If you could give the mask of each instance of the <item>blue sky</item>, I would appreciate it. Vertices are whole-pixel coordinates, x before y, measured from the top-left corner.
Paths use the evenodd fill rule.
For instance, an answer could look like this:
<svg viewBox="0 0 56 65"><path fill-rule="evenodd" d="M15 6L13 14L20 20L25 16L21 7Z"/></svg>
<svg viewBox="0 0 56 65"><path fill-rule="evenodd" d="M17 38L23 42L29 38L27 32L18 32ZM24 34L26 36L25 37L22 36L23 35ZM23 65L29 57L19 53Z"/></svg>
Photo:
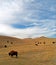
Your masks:
<svg viewBox="0 0 56 65"><path fill-rule="evenodd" d="M44 36L49 37L56 38L56 0L0 0L0 35L4 35L11 36L19 38L30 38L28 37L32 38Z"/></svg>

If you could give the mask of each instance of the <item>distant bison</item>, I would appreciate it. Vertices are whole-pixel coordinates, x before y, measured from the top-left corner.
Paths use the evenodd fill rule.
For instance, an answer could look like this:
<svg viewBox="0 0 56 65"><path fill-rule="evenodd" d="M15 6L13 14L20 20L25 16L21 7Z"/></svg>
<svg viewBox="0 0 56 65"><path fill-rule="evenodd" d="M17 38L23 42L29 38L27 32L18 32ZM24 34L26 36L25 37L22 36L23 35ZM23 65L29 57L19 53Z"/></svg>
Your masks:
<svg viewBox="0 0 56 65"><path fill-rule="evenodd" d="M56 42L52 42L54 45Z"/></svg>
<svg viewBox="0 0 56 65"><path fill-rule="evenodd" d="M8 45L3 46L6 48L7 46Z"/></svg>
<svg viewBox="0 0 56 65"><path fill-rule="evenodd" d="M38 46L37 42L35 45Z"/></svg>
<svg viewBox="0 0 56 65"><path fill-rule="evenodd" d="M9 56L13 57L15 55L17 58L18 56L18 52L13 50L9 52Z"/></svg>

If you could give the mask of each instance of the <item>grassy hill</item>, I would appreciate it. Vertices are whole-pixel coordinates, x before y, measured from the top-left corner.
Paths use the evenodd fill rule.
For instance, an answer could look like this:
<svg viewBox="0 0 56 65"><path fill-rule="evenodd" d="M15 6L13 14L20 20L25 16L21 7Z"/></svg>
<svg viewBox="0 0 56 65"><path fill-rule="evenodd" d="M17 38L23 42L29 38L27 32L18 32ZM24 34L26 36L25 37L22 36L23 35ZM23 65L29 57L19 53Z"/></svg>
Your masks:
<svg viewBox="0 0 56 65"><path fill-rule="evenodd" d="M51 38L41 37L32 39L30 38L23 39L19 39L11 37L4 36L0 36L0 46L3 46L1 47L0 48L0 65L56 65L56 42L56 38ZM18 53L18 58L15 57L15 55L12 59L8 54L11 50L16 50ZM4 46L6 43L7 47L5 48ZM37 42L38 46L35 45ZM13 42L13 44L10 43ZM39 41L39 45L38 43ZM45 41L45 45L44 43ZM54 41L55 43L53 43Z"/></svg>
<svg viewBox="0 0 56 65"><path fill-rule="evenodd" d="M11 46L13 44L18 44L22 43L22 40L17 38L5 36L0 36L0 48L4 47L6 44L8 47Z"/></svg>

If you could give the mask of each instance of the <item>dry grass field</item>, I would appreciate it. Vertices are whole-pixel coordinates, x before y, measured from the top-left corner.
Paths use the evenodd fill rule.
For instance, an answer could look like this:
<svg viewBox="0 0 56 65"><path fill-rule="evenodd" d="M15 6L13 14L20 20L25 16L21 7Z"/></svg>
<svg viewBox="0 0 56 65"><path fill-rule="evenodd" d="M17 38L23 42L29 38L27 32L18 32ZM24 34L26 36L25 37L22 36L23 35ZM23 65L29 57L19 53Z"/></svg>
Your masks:
<svg viewBox="0 0 56 65"><path fill-rule="evenodd" d="M31 38L23 39L10 38L10 37L1 36L0 39L0 65L56 65L56 42L56 38L49 38L43 37L32 39ZM18 58L14 57L16 56L11 57L7 54L12 50L16 50L18 53ZM38 45L34 45L37 43L39 42L39 44ZM5 44L7 47L4 47ZM44 43L45 41L45 45ZM54 41L55 43L53 43Z"/></svg>

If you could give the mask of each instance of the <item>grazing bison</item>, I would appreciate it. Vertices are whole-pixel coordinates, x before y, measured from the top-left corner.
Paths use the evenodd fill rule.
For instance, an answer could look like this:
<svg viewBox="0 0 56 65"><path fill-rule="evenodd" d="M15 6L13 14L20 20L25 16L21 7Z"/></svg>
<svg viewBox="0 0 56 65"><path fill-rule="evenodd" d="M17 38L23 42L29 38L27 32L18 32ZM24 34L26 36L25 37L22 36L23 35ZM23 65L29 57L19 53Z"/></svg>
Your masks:
<svg viewBox="0 0 56 65"><path fill-rule="evenodd" d="M56 42L52 42L54 45Z"/></svg>
<svg viewBox="0 0 56 65"><path fill-rule="evenodd" d="M3 46L6 48L7 48L7 45Z"/></svg>
<svg viewBox="0 0 56 65"><path fill-rule="evenodd" d="M39 42L35 42L35 45L38 46Z"/></svg>
<svg viewBox="0 0 56 65"><path fill-rule="evenodd" d="M15 55L17 58L18 56L18 52L13 50L9 52L9 56L13 57Z"/></svg>
<svg viewBox="0 0 56 65"><path fill-rule="evenodd" d="M35 45L38 46L37 42Z"/></svg>
<svg viewBox="0 0 56 65"><path fill-rule="evenodd" d="M42 43L45 44L45 42Z"/></svg>

